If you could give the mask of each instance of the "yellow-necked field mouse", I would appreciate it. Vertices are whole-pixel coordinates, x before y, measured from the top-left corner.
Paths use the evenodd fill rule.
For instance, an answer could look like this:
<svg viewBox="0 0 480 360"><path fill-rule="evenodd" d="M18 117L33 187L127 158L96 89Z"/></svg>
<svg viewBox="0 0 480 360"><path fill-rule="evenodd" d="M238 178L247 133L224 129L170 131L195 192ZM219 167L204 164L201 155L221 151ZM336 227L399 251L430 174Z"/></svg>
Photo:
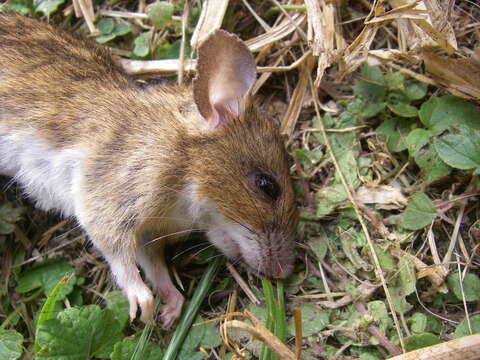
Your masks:
<svg viewBox="0 0 480 360"><path fill-rule="evenodd" d="M230 258L241 258L253 272L273 278L285 278L292 270L294 259L294 233L298 218L285 147L276 124L261 113L248 94L256 78L255 60L247 47L234 35L218 29L202 43L198 50L197 76L192 86L139 86L116 65L109 51L94 42L51 27L47 24L14 14L0 14L0 173L12 177L39 208L75 218L108 262L115 279L129 299L131 319L135 318L139 305L142 320L147 322L153 319L154 302L152 293L141 278L138 265L165 303L160 312L160 320L168 328L181 313L183 297L171 281L164 259L164 244L175 237L183 236L193 229L204 231L209 241Z"/></svg>

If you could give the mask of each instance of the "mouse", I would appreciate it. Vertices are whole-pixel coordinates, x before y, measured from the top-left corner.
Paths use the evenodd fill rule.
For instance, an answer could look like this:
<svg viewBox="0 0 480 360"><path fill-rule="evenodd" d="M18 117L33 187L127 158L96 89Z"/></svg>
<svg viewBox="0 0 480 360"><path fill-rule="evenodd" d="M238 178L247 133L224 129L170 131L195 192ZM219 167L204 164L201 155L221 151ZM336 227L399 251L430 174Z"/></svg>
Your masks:
<svg viewBox="0 0 480 360"><path fill-rule="evenodd" d="M163 303L158 316L163 327L170 328L181 314L184 298L170 278L165 255L165 245L184 238L193 231L202 231L208 240L228 258L241 261L254 274L274 279L286 278L292 271L295 257L295 231L298 221L298 213L291 179L289 157L277 122L266 115L250 91L257 78L255 59L245 44L235 35L220 29L213 31L197 48L197 76L187 85L158 84L138 86L137 82L119 67L108 49L92 40L61 30L41 21L20 15L3 13L0 20L0 174L10 176L39 209L53 211L78 223L108 263L113 277L128 299L130 319L135 319L140 311L140 319L147 323L155 322L154 293L158 294Z"/></svg>

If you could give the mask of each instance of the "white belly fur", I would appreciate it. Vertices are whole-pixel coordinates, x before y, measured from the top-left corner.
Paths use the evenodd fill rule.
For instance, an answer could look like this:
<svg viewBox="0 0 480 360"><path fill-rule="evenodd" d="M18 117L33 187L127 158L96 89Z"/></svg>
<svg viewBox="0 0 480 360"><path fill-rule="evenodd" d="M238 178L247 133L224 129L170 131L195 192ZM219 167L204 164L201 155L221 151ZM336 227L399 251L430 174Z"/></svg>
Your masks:
<svg viewBox="0 0 480 360"><path fill-rule="evenodd" d="M74 214L74 197L76 186L79 182L79 169L82 157L81 151L77 148L56 149L43 140L39 140L39 136L35 136L33 131L25 131L7 132L0 130L0 174L13 177L16 182L20 184L28 197L35 201L36 205L43 210L57 210L65 216L70 216Z"/></svg>

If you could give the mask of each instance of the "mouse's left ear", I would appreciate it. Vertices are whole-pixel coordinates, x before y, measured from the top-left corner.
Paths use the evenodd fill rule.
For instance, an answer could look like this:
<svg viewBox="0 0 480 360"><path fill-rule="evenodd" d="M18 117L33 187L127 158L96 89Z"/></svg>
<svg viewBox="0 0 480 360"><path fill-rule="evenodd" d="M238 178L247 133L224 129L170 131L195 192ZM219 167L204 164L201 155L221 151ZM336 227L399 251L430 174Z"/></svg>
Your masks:
<svg viewBox="0 0 480 360"><path fill-rule="evenodd" d="M225 113L229 112L236 117L240 116L244 110L246 97L256 78L256 65L252 54L247 47L238 37L223 30L216 30L198 47L197 74L193 85L194 99L200 113L207 122L210 128L214 128L222 124L226 120Z"/></svg>

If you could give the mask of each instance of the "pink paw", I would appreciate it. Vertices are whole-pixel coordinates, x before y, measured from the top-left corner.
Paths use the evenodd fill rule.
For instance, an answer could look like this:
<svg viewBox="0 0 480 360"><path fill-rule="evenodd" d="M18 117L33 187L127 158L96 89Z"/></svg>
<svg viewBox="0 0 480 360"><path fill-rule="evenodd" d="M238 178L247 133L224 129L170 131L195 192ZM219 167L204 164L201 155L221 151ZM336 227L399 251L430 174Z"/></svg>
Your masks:
<svg viewBox="0 0 480 360"><path fill-rule="evenodd" d="M169 329L181 314L182 308L184 302L184 298L182 294L176 289L173 291L169 292L167 297L164 297L165 304L161 308L159 317L162 324L163 328Z"/></svg>

